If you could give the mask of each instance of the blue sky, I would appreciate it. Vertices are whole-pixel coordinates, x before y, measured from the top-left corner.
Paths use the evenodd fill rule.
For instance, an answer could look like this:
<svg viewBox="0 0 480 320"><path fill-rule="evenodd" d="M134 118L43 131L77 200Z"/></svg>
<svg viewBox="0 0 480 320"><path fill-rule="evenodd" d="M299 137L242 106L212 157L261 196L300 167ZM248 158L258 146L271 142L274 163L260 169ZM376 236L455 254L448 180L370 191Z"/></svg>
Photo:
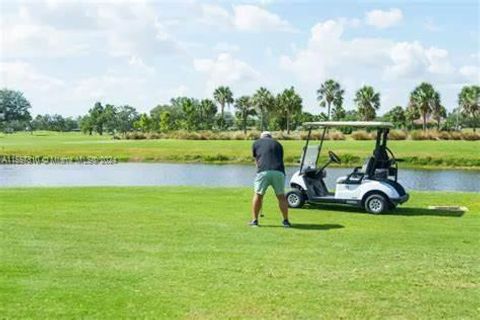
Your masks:
<svg viewBox="0 0 480 320"><path fill-rule="evenodd" d="M396 105L407 105L409 92L422 81L429 81L440 91L444 105L450 110L455 106L459 90L464 84L480 83L480 6L478 1L284 1L277 0L225 1L61 1L57 0L17 1L1 1L1 19L0 86L23 91L32 104L32 113L58 113L72 116L83 114L97 101L116 104L129 104L141 111L147 111L177 95L209 97L217 85L229 85L236 96L253 93L261 85L276 93L286 87L293 86L302 94L305 110L315 113L321 112L315 99L315 91L325 79L334 78L346 88L345 107L352 110L354 93L361 85L372 85L381 93L382 101L381 113Z"/></svg>

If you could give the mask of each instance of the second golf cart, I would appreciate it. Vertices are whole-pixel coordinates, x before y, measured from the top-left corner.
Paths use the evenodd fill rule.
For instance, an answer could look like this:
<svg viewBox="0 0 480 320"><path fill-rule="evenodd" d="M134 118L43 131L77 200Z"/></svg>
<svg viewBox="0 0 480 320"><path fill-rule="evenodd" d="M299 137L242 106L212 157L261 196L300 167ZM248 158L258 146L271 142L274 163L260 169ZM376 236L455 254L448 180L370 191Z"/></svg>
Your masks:
<svg viewBox="0 0 480 320"><path fill-rule="evenodd" d="M293 189L286 194L289 206L293 208L300 208L306 203L319 204L323 203L334 204L343 204L361 207L370 213L379 214L385 211L394 209L398 205L407 201L409 197L402 185L397 181L398 175L398 165L393 153L387 146L388 134L393 125L387 122L341 122L330 121L326 122L311 122L302 124L308 130L308 134L302 156L299 170L295 172L290 181L290 185ZM335 192L329 192L324 181L327 173L326 168L332 163L341 164L341 159L332 151L328 151L329 160L323 165L318 168L317 164L328 129L337 127L371 128L376 130L376 143L372 155L365 160L363 166L354 168L351 173L336 180ZM310 145L311 135L313 129L323 129L319 145Z"/></svg>

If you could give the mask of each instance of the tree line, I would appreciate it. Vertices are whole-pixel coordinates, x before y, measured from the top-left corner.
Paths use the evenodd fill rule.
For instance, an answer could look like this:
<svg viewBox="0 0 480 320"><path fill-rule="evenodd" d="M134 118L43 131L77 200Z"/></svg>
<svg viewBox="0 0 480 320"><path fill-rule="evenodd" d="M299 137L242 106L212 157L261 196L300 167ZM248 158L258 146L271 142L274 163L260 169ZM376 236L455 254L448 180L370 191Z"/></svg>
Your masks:
<svg viewBox="0 0 480 320"><path fill-rule="evenodd" d="M458 106L449 114L442 103L440 94L431 84L424 82L420 84L411 92L406 106L395 106L382 116L377 115L380 105L380 93L371 86L366 85L356 90L353 101L355 107L351 110L346 110L344 106L345 91L337 81L330 79L323 82L317 92L317 99L321 112L316 115L303 111L303 100L293 86L275 94L262 86L252 94L235 97L229 86L221 86L215 89L211 98L199 99L191 97L173 97L168 104L157 105L148 113L139 113L133 106L95 103L86 115L74 118L57 115L38 115L33 119L29 112L31 105L21 92L5 89L0 90L0 128L4 131L33 130L70 131L79 130L88 134L125 134L132 131L151 132L165 132L176 130L198 131L203 130L242 130L246 133L247 129L254 127L260 130L278 130L290 132L306 121L339 120L353 121L358 120L366 121L377 120L391 121L398 129L412 129L420 125L425 130L433 124L437 130L449 130L461 127L471 127L475 130L480 121L480 86L474 85L464 86L458 95Z"/></svg>

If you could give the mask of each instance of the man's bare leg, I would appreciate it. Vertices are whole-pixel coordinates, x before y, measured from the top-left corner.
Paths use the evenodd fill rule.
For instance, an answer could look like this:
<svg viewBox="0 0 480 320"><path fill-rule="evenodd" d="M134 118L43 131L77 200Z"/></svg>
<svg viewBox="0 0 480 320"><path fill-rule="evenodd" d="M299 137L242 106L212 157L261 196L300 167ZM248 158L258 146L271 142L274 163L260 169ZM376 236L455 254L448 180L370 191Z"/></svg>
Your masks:
<svg viewBox="0 0 480 320"><path fill-rule="evenodd" d="M283 194L277 195L278 203L284 220L288 220L288 203L284 193Z"/></svg>
<svg viewBox="0 0 480 320"><path fill-rule="evenodd" d="M253 220L258 220L259 214L262 207L263 199L263 195L255 193L252 200L252 212Z"/></svg>

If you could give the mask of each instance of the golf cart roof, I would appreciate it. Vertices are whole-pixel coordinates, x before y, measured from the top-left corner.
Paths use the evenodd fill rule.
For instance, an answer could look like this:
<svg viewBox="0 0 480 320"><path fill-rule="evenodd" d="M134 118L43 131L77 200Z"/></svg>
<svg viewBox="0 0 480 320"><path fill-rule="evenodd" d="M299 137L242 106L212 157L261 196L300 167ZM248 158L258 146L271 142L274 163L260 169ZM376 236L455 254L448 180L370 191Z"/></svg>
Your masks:
<svg viewBox="0 0 480 320"><path fill-rule="evenodd" d="M303 127L309 129L316 128L339 127L362 127L367 128L365 127L384 128L392 128L394 127L392 123L388 122L363 121L362 121L324 121L320 122L307 122L303 123Z"/></svg>

